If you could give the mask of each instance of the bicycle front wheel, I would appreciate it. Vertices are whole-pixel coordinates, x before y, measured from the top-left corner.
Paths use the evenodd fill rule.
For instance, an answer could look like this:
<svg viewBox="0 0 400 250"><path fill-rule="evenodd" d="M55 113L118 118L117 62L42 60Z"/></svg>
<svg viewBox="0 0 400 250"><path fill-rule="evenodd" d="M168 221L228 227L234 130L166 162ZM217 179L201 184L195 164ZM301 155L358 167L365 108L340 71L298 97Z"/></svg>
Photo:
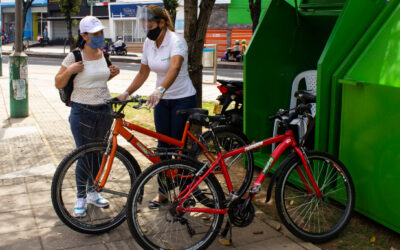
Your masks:
<svg viewBox="0 0 400 250"><path fill-rule="evenodd" d="M330 240L338 235L348 223L351 217L353 211L355 198L353 182L349 173L343 164L332 155L322 152L315 151L307 153L310 166L310 170L315 181L322 193L322 197L318 198L299 157L295 157L284 166L276 187L276 204L279 215L286 227L295 235L303 240L317 243Z"/></svg>
<svg viewBox="0 0 400 250"><path fill-rule="evenodd" d="M56 213L63 223L72 229L81 233L94 234L98 234L106 232L118 226L125 220L126 208L126 203L129 191L134 181L141 171L138 164L131 154L123 148L118 146L113 161L112 168L107 181L103 189L98 192L109 201L109 205L105 207L101 208L91 204L86 204L86 215L82 217L74 217L73 212L77 197L86 197L86 194L97 189L95 182L99 167L102 161L107 145L106 143L91 143L78 148L71 152L59 165L54 175L51 188L52 203ZM107 164L110 159L107 156Z"/></svg>
<svg viewBox="0 0 400 250"><path fill-rule="evenodd" d="M195 175L201 167L201 163L184 160L168 160L155 164L144 171L135 183L129 194L127 220L131 234L144 249L204 249L211 244L217 235L223 221L223 214L212 214L196 212L177 212L179 210L178 197L180 193L191 186L195 178ZM202 203L195 198L194 193L203 193L210 197L213 202L213 207L221 209L222 205L223 193L215 177L210 174L193 192L183 203L184 208L206 208ZM149 207L149 202L153 200L157 194L161 194L167 199L157 208Z"/></svg>

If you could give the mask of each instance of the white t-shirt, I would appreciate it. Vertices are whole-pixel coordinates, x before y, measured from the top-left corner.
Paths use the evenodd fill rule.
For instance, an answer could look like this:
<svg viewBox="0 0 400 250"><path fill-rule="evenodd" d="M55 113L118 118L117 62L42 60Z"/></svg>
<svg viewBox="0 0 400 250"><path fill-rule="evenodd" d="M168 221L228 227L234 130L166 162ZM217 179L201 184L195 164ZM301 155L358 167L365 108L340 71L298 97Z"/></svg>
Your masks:
<svg viewBox="0 0 400 250"><path fill-rule="evenodd" d="M188 69L188 48L185 39L181 36L167 29L167 31L162 43L158 49L155 42L147 38L146 39L143 46L143 51L141 63L149 66L151 70L157 73L156 87L160 86L166 75L169 69L172 56L179 55L184 58L180 71L176 79L163 96L163 99L177 99L192 96L196 94L196 91L189 76Z"/></svg>
<svg viewBox="0 0 400 250"><path fill-rule="evenodd" d="M81 52L82 60L83 61L84 69L82 72L78 73L74 79L74 87L73 91L71 95L71 101L78 103L91 105L104 104L104 100L111 98L109 90L107 86L107 82L110 76L110 72L103 54L99 60L92 60L88 61L84 58L82 50ZM75 62L74 54L71 51L65 58L62 63L62 66L67 67Z"/></svg>

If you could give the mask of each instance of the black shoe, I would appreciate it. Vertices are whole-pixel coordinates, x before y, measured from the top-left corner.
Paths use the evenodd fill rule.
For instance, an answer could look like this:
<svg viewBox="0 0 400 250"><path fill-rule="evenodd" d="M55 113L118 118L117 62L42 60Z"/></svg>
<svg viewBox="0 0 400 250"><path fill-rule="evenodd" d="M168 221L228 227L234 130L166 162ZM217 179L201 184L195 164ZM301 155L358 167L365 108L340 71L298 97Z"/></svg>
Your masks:
<svg viewBox="0 0 400 250"><path fill-rule="evenodd" d="M168 199L166 199L160 202L158 201L150 201L149 204L149 209L156 209L162 206L160 205L163 204L164 204L168 202Z"/></svg>

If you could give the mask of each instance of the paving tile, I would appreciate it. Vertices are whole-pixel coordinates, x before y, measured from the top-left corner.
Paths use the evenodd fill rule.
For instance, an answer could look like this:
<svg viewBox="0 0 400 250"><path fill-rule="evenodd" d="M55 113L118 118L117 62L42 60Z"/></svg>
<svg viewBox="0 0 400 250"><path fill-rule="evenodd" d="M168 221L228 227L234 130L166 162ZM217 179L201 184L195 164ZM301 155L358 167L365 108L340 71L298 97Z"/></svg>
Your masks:
<svg viewBox="0 0 400 250"><path fill-rule="evenodd" d="M34 206L33 208L33 212L35 221L38 228L47 228L56 226L60 226L64 225L55 212L53 206L52 207L51 204L47 207L38 207Z"/></svg>
<svg viewBox="0 0 400 250"><path fill-rule="evenodd" d="M103 244L103 239L101 235L89 235L76 232L72 230L66 226L54 226L56 227L43 228L39 229L39 234L41 238L44 249L58 249L62 248L64 249L90 246L98 244Z"/></svg>
<svg viewBox="0 0 400 250"><path fill-rule="evenodd" d="M2 185L0 189L0 197L10 195L17 195L21 194L26 193L26 190L25 185Z"/></svg>
<svg viewBox="0 0 400 250"><path fill-rule="evenodd" d="M32 204L32 206L36 208L39 207L47 207L52 204L50 190L45 190L47 191L42 191L30 193L28 194L31 200Z"/></svg>
<svg viewBox="0 0 400 250"><path fill-rule="evenodd" d="M36 230L27 230L29 231L24 231L2 234L0 234L0 249L9 250L38 250L42 249L41 242L40 244L40 239Z"/></svg>
<svg viewBox="0 0 400 250"><path fill-rule="evenodd" d="M19 211L0 213L0 219L1 223L0 230L0 234L4 234L9 233L36 229L36 226L32 210L21 210Z"/></svg>
<svg viewBox="0 0 400 250"><path fill-rule="evenodd" d="M20 193L22 194L14 195L11 194L7 196L3 196L1 200L0 213L7 212L8 212L31 209L31 207L28 196L26 193Z"/></svg>
<svg viewBox="0 0 400 250"><path fill-rule="evenodd" d="M106 243L107 249L112 250L129 250L131 249L136 250L143 249L133 240L135 239L127 239L125 240L115 241Z"/></svg>
<svg viewBox="0 0 400 250"><path fill-rule="evenodd" d="M303 250L304 248L287 238L288 237L280 236L282 237L272 238L267 240L259 241L255 243L252 243L236 248L242 250L247 250L252 249L250 250L267 249L279 249L284 250L282 249L289 250Z"/></svg>

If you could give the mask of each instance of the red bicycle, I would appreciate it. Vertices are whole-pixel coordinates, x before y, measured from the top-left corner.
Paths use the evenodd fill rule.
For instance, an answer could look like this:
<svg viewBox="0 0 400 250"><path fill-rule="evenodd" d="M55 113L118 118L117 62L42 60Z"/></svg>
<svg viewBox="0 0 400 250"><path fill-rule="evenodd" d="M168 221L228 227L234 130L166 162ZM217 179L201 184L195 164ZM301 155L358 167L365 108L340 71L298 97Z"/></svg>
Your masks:
<svg viewBox="0 0 400 250"><path fill-rule="evenodd" d="M308 151L297 143L290 126L292 120L302 114L310 114L311 103L301 104L291 111L280 111L269 119L281 119L283 126L286 130L284 134L268 139L225 153L218 152L216 160L211 164L182 160L173 160L160 162L145 170L138 179L131 190L128 198L127 221L132 235L141 246L146 249L203 249L210 245L220 231L224 215L228 214L230 224L240 227L248 226L254 218L254 209L251 202L256 194L260 192L264 180L274 164L284 151L291 149L292 153L276 169L268 190L268 199L270 199L272 187L276 181L275 197L277 210L282 221L291 232L303 240L314 242L326 241L338 235L350 220L354 205L355 197L353 183L349 173L341 162L333 156L324 152ZM238 195L231 184L232 174L228 173L225 159L269 145L275 143L280 143L271 155L265 166L250 190L245 196ZM168 202L157 210L149 210L146 205L147 200L151 199L158 191L168 197ZM213 172L217 167L221 169L231 195L226 198Z"/></svg>
<svg viewBox="0 0 400 250"><path fill-rule="evenodd" d="M213 128L198 138L191 133L189 129L192 123L204 126L209 126L214 122L224 117L208 116L208 110L196 109L181 110L177 112L188 117L181 141L145 128L125 120L122 112L128 103L137 102L132 108L141 109L146 100L137 97L123 102L115 98L106 102L110 105L114 105L116 110L111 115L114 119L109 136L107 140L88 144L78 148L65 157L58 167L53 177L51 192L53 207L59 218L72 229L81 233L94 234L104 233L120 225L125 220L127 196L132 185L141 172L139 165L134 157L125 149L118 145L119 136L123 137L144 156L153 163L159 162L164 158L196 159L212 163L216 158L216 154L213 149L213 139L223 145L226 151L241 147L248 144L248 140L246 136L235 128L228 126L221 126ZM253 161L251 153L247 153L237 157L225 160L229 167L229 171L240 173L241 177L233 182L235 187L244 194L250 185L253 174ZM85 217L77 217L72 214L79 186L80 190L95 190L103 195L109 202L109 206L101 208L88 204ZM150 148L143 143L134 135L134 131L162 141L174 146L176 148ZM194 145L190 150L187 146L188 138L193 139ZM83 172L78 179L77 171ZM215 174L221 173L220 169L216 170ZM197 198L202 199L201 192ZM242 161L245 156L246 161ZM97 115L105 115L101 113Z"/></svg>

